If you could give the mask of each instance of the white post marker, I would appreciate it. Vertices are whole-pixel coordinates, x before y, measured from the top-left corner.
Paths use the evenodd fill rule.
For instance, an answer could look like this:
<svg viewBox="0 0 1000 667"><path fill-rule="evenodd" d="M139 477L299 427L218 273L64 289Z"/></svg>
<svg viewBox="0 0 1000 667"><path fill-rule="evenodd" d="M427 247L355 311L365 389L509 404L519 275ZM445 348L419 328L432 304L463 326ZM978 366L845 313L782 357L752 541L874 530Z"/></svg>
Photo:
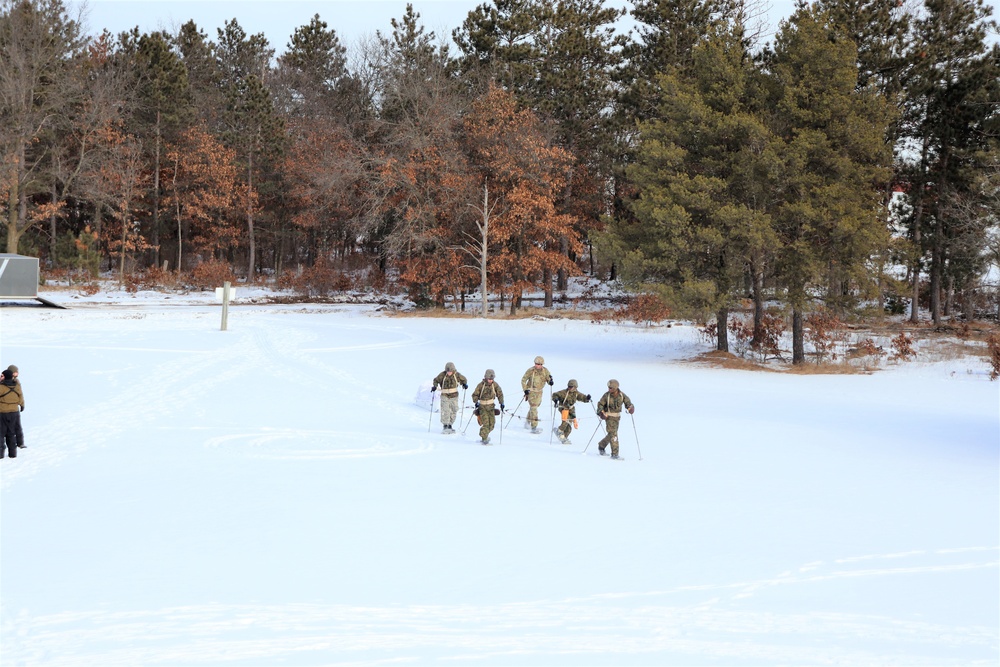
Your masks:
<svg viewBox="0 0 1000 667"><path fill-rule="evenodd" d="M216 298L222 302L222 313L221 330L226 331L227 329L229 301L235 297L235 289L231 287L231 283L227 280L222 288L216 288Z"/></svg>

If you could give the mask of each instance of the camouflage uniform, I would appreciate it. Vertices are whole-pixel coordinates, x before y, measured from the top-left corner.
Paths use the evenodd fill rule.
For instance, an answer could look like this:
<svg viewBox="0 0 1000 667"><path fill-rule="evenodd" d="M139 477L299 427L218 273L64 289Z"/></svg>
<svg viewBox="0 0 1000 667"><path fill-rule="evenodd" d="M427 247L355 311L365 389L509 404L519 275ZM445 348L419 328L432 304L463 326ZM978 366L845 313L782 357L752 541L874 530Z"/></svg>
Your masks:
<svg viewBox="0 0 1000 667"><path fill-rule="evenodd" d="M599 441L599 452L604 456L607 445L611 444L612 457L617 458L619 453L618 431L623 405L631 415L634 410L634 406L628 396L621 392L617 380L610 380L608 383L609 391L604 394L597 404L598 416L606 421L607 435Z"/></svg>
<svg viewBox="0 0 1000 667"><path fill-rule="evenodd" d="M534 366L528 369L522 378L522 388L529 405L529 409L524 428L531 428L534 432L538 432L538 407L541 403L543 391L545 384L552 385L554 380L548 370L543 365L545 360L538 355L534 361Z"/></svg>
<svg viewBox="0 0 1000 667"><path fill-rule="evenodd" d="M552 394L553 403L561 415L562 421L559 427L555 429L561 442L565 444L570 444L568 439L576 422L575 403L580 400L588 403L591 399L589 394L585 395L578 391L578 384L576 380L570 380L566 389L556 392Z"/></svg>
<svg viewBox="0 0 1000 667"><path fill-rule="evenodd" d="M440 406L441 420L444 433L454 433L453 425L458 411L458 386L468 389L468 382L466 377L456 371L456 367L452 362L448 362L444 370L434 378L432 386L432 393L439 387L441 388Z"/></svg>
<svg viewBox="0 0 1000 667"><path fill-rule="evenodd" d="M484 378L476 387L472 394L472 398L476 405L476 412L481 426L479 434L483 444L489 444L489 435L494 428L496 423L494 411L497 401L501 412L504 408L504 397L501 387L494 381L495 375L493 370L487 369Z"/></svg>

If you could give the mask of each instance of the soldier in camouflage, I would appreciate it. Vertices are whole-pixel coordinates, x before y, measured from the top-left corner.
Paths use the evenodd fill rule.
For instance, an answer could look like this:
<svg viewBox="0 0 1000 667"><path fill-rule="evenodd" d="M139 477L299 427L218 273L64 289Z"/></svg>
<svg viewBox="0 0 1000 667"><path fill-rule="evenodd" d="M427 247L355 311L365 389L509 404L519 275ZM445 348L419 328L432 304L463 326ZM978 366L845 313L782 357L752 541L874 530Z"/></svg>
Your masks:
<svg viewBox="0 0 1000 667"><path fill-rule="evenodd" d="M571 378L566 389L553 393L552 399L556 409L560 412L562 419L560 426L555 429L558 439L564 444L571 444L569 437L576 422L575 403L579 400L586 402L591 401L591 396L580 393L578 389L578 382Z"/></svg>
<svg viewBox="0 0 1000 667"><path fill-rule="evenodd" d="M441 390L440 407L441 421L443 425L443 433L450 434L456 432L453 428L458 408L458 388L460 384L464 390L468 388L467 378L456 370L455 363L447 362L444 370L434 378L431 391L433 394L439 386Z"/></svg>
<svg viewBox="0 0 1000 667"><path fill-rule="evenodd" d="M484 379L478 384L473 392L472 398L476 406L475 411L481 427L479 432L482 444L486 445L490 444L489 435L495 427L495 405L499 404L499 410L501 414L504 409L504 396L501 388L495 381L495 372L491 369L487 369L484 375Z"/></svg>
<svg viewBox="0 0 1000 667"><path fill-rule="evenodd" d="M552 386L554 382L550 373L544 366L544 359L540 356L536 356L532 367L527 370L522 378L522 388L529 405L529 411L525 423L525 428L531 428L533 434L542 432L538 427L538 407L542 401L542 396L545 384Z"/></svg>
<svg viewBox="0 0 1000 667"><path fill-rule="evenodd" d="M608 390L597 403L598 417L605 420L607 435L599 441L599 451L600 455L606 455L605 450L609 443L611 447L611 456L614 460L619 458L619 451L618 430L623 406L629 414L634 414L634 406L627 395L622 392L618 381L613 379L608 381Z"/></svg>

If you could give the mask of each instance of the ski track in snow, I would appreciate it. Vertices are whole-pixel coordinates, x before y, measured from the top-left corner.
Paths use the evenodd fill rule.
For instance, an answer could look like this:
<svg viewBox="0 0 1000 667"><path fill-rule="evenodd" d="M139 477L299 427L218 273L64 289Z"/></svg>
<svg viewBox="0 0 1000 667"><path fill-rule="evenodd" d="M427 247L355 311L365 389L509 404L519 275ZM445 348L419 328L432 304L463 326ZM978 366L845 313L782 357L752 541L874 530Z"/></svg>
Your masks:
<svg viewBox="0 0 1000 667"><path fill-rule="evenodd" d="M330 604L212 604L150 609L69 611L45 615L3 610L1 662L5 665L86 665L311 664L364 665L414 663L457 664L589 664L588 655L621 657L621 664L687 664L692 660L731 664L855 664L956 665L979 664L953 655L997 654L997 628L945 625L878 615L822 612L780 613L738 608L746 601L776 589L817 586L831 582L913 576L932 577L1000 568L997 546L957 546L859 555L805 563L770 577L744 581L709 581L650 591L626 591L566 599L497 604L359 606ZM109 389L97 402L68 412L30 430L31 442L45 442L2 472L0 488L7 490L36 476L154 423L167 430L171 416L205 408L219 392L275 367L336 410L355 401L374 406L420 435L377 435L351 428L175 427L203 447L236 457L297 461L410 456L431 453L440 441L424 438L429 412L413 404L412 383L385 382L385 378L346 369L339 361L353 353L419 348L428 341L392 325L321 322L308 330L282 321L283 316L267 313L215 342L218 349L108 344L85 339L73 344L42 331L17 347L37 349L125 351L143 356L146 381ZM594 417L584 405L576 449L582 449ZM389 340L349 343L370 333ZM188 325L193 331L204 327L207 315ZM329 331L331 340L317 340L316 330Z"/></svg>
<svg viewBox="0 0 1000 667"><path fill-rule="evenodd" d="M252 458L280 460L328 460L332 459L399 456L426 453L435 448L432 442L421 442L414 445L412 437L381 437L373 441L368 433L345 431L324 431L293 429L282 430L272 429L262 429L242 434L230 434L209 438L204 445L211 448L226 448L238 454Z"/></svg>
<svg viewBox="0 0 1000 667"><path fill-rule="evenodd" d="M278 606L240 605L208 605L122 612L83 612L5 619L4 664L101 665L189 665L280 660L298 664L372 664L425 662L428 650L437 656L433 663L538 664L559 660L588 665L587 655L619 655L620 664L687 664L690 659L721 661L726 664L904 664L909 665L990 664L951 660L938 653L943 649L974 647L987 650L995 644L995 632L989 628L962 628L869 615L824 613L784 614L718 609L710 603L685 607L654 603L616 605L603 595L597 598L490 605L360 607L344 605L293 604ZM858 636L884 645L878 652L855 648ZM886 653L884 646L899 643L898 652ZM643 593L640 597L665 596L670 593ZM626 603L631 594L613 596Z"/></svg>
<svg viewBox="0 0 1000 667"><path fill-rule="evenodd" d="M724 664L835 664L949 665L992 664L949 658L940 651L961 648L988 651L997 644L995 628L950 626L874 615L819 612L793 614L735 610L732 603L773 586L805 586L837 579L949 573L965 570L996 569L998 547L970 547L863 556L804 564L800 569L757 581L681 586L664 591L625 592L559 600L543 600L491 605L396 605L385 607L310 604L256 605L213 604L148 610L67 612L40 616L3 616L4 664L91 665L180 665L280 661L295 664L349 664L425 663L429 651L436 656L433 663L542 664L553 661L588 665L587 655L618 654L622 664L688 664L689 659L720 661ZM850 570L844 564L874 561L902 561L898 566ZM977 560L919 565L904 561L949 560L955 555L983 557ZM881 645L877 652L857 648L858 637ZM691 598L692 592L706 597L679 606L671 598ZM899 644L899 651L886 653L886 647Z"/></svg>
<svg viewBox="0 0 1000 667"><path fill-rule="evenodd" d="M33 342L18 346L46 349L136 351L158 360L145 371L152 381L138 385L130 385L104 398L100 403L60 416L46 425L30 429L31 441L47 443L45 447L32 447L32 455L19 457L18 467L5 470L0 482L0 490L31 478L47 467L63 463L115 439L122 433L137 430L164 417L184 413L199 405L211 402L217 390L236 380L249 368L269 369L280 366L286 374L309 370L299 374L300 380L335 398L367 401L389 411L397 411L400 403L410 399L401 393L387 395L385 388L371 378L357 377L316 355L323 353L347 353L362 350L389 349L421 345L424 339L384 326L328 325L354 337L367 331L399 333L397 340L375 344L298 348L305 343L314 343L298 328L280 324L280 317L256 318L254 327L235 333L237 341L221 350L190 351L149 347L94 345L47 341L41 336ZM299 450L285 446L285 454L266 454L268 458L331 458L388 455L391 451L399 455L400 439L385 439L362 448L321 452L311 447ZM237 440L253 446L287 440L305 432L290 431L283 435L263 427L256 432L229 436L230 443ZM323 444L332 445L338 432L314 433ZM407 453L429 451L434 446L424 442L418 448L404 447ZM405 416L414 424L423 423L424 415L413 413ZM328 380L317 383L315 369L321 369ZM211 437L205 446L217 447L224 441ZM259 452L249 452L251 456L266 456Z"/></svg>

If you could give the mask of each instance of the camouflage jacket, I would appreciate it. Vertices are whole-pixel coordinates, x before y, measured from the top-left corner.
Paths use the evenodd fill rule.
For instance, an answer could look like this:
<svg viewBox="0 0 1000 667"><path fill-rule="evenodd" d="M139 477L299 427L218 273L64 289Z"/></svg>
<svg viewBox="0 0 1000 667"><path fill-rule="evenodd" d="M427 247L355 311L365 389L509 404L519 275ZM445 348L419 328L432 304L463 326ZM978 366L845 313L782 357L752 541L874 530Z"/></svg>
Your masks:
<svg viewBox="0 0 1000 667"><path fill-rule="evenodd" d="M443 394L458 394L458 386L464 386L468 384L467 378L456 371L449 376L447 371L443 371L434 378L433 383L434 388L441 387Z"/></svg>
<svg viewBox="0 0 1000 667"><path fill-rule="evenodd" d="M532 392L541 392L547 384L553 379L547 368L537 369L533 366L526 371L522 379L522 390L528 390Z"/></svg>
<svg viewBox="0 0 1000 667"><path fill-rule="evenodd" d="M552 400L556 403L557 409L570 409L570 417L575 417L575 404L578 400L584 402L587 395L581 392L577 389L566 388L552 394Z"/></svg>
<svg viewBox="0 0 1000 667"><path fill-rule="evenodd" d="M634 407L628 396L619 390L616 395L612 395L610 391L606 392L599 401L597 405L598 413L602 413L606 417L616 418L621 416L623 405L626 409Z"/></svg>
<svg viewBox="0 0 1000 667"><path fill-rule="evenodd" d="M473 392L472 397L472 401L486 405L492 405L496 399L501 404L505 403L502 390L497 382L487 383L485 379L478 384Z"/></svg>

